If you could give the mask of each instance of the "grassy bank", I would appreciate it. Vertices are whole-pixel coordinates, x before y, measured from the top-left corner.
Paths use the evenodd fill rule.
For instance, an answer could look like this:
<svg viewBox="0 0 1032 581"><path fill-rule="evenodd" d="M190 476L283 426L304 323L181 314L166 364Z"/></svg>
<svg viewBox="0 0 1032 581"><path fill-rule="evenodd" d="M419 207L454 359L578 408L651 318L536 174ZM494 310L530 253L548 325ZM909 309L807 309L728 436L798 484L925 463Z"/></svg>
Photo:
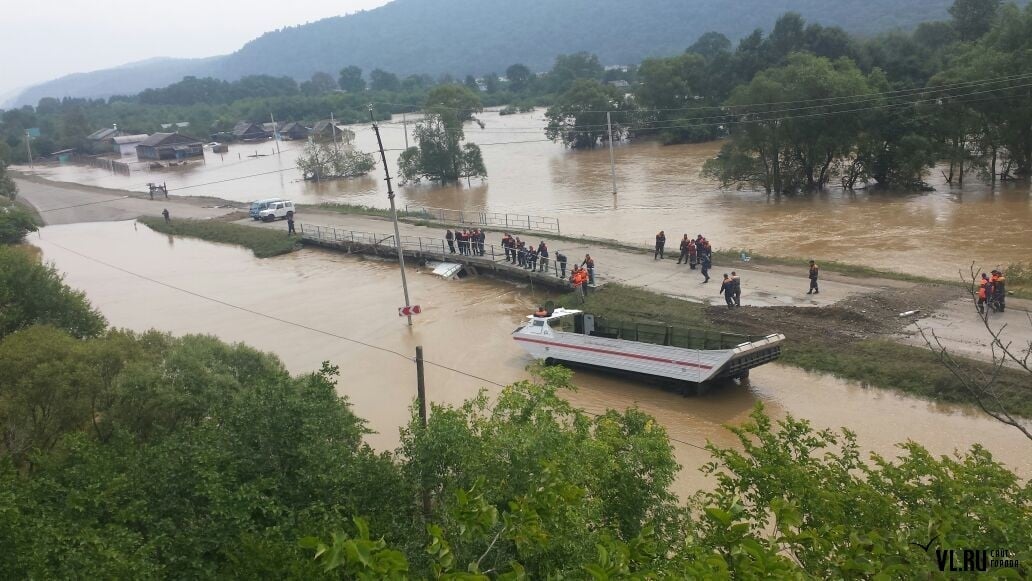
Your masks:
<svg viewBox="0 0 1032 581"><path fill-rule="evenodd" d="M296 239L287 237L284 230L274 230L241 225L211 220L199 220L177 219L170 224L157 217L142 217L137 220L160 233L196 238L208 241L240 245L251 249L256 257L263 258L289 253L300 247Z"/></svg>
<svg viewBox="0 0 1032 581"><path fill-rule="evenodd" d="M934 354L925 348L900 344L880 337L856 338L840 337L818 341L803 336L794 337L790 333L780 362L810 371L822 372L881 388L892 389L929 399L953 403L972 403L962 383L939 362ZM660 322L710 331L741 333L741 329L730 328L710 316L711 307L621 285L607 285L590 295L584 304L574 292L557 299L557 305L584 310L597 315L629 322ZM1013 413L1032 418L1032 401L1028 397L1028 375L1005 368L1000 374L997 393L1001 402ZM991 366L979 361L956 357L970 371L992 374ZM781 330L790 331L793 327L789 313ZM829 326L836 324L829 318Z"/></svg>

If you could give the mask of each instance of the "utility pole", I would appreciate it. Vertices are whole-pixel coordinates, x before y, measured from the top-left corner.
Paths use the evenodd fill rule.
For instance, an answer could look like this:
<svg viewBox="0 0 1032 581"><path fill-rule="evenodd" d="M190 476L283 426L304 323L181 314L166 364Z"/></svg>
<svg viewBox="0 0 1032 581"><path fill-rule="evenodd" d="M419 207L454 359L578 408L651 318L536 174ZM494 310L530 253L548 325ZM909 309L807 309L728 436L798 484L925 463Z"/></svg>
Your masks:
<svg viewBox="0 0 1032 581"><path fill-rule="evenodd" d="M617 192L615 165L613 142L613 135L611 119L611 113L607 110L607 121L609 140L609 149L611 168L613 195L616 196Z"/></svg>
<svg viewBox="0 0 1032 581"><path fill-rule="evenodd" d="M30 140L31 142L31 136L30 132L26 129L25 135L26 139L26 143L28 158L30 165L30 169L34 169L34 165L33 161Z"/></svg>
<svg viewBox="0 0 1032 581"><path fill-rule="evenodd" d="M337 135L336 137L337 130L334 118L333 112L330 113L331 129L331 134L333 139L334 147L337 150Z"/></svg>
<svg viewBox="0 0 1032 581"><path fill-rule="evenodd" d="M401 239L395 200L389 169L386 158L385 152L377 123L376 123L372 105L370 103L369 111L373 129L376 135L379 149L384 170L390 204L391 215L394 229L395 241L399 262L404 295L405 303L405 307L411 307L410 302L405 269L404 253ZM412 327L412 317L410 313L407 317L408 321L408 326Z"/></svg>
<svg viewBox="0 0 1032 581"><path fill-rule="evenodd" d="M272 123L274 140L276 143L276 151L277 155L280 155L279 134L277 126L272 112L270 110L270 118Z"/></svg>
<svg viewBox="0 0 1032 581"><path fill-rule="evenodd" d="M409 147L409 145L407 129L407 120L406 113L404 112L402 113L403 117L403 125L405 137L405 145L406 151Z"/></svg>
<svg viewBox="0 0 1032 581"><path fill-rule="evenodd" d="M424 367L423 350L422 346L416 346L416 353L417 385L417 396L421 425L424 433L428 426L426 395L424 373ZM424 481L421 486L421 496L424 518L429 519L431 512L431 500L428 488Z"/></svg>

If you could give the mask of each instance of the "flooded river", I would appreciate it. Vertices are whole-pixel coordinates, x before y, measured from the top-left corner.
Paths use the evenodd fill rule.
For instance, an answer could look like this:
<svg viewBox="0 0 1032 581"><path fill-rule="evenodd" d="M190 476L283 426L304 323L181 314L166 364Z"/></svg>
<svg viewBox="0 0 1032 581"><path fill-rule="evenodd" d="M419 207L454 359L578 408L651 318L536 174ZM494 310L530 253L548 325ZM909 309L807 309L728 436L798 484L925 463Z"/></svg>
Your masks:
<svg viewBox="0 0 1032 581"><path fill-rule="evenodd" d="M657 231L664 228L669 236L704 233L719 248L745 248L761 254L843 261L937 277L953 277L973 261L987 267L1032 260L1032 197L1028 183L1002 184L994 190L970 177L964 188L950 188L936 168L926 178L937 190L929 193L845 193L839 190L795 199L775 199L758 192L723 191L699 175L703 164L717 153L720 143L668 146L645 142L616 147L617 197L612 194L608 150L569 151L543 138L543 111L508 116L486 111L482 116L486 128L467 124L467 139L482 144L489 180L466 186L411 185L399 188L399 203L468 210L476 209L558 216L563 233L615 238L627 242L650 243ZM91 168L72 166L40 169L41 174L53 179L145 191L147 181L166 181L174 195L207 195L240 201L283 196L302 203L337 202L382 206L388 204L380 168L364 178L317 183L303 183L294 167L301 142L282 142L279 156L274 143L231 145L228 155L207 153L206 162L183 169L138 172L126 177ZM381 127L392 174L397 172L397 155L405 146L405 129L399 118ZM354 126L357 148L369 152L376 150L376 140L369 126Z"/></svg>
<svg viewBox="0 0 1032 581"><path fill-rule="evenodd" d="M434 402L458 403L484 388L497 394L498 386L527 377L528 358L508 336L535 304L531 291L487 279L445 281L423 271L409 276L413 299L424 308L410 331L395 313L402 302L397 265L313 249L262 261L241 248L161 235L128 221L47 227L30 240L66 275L67 284L82 289L114 326L140 330L155 328L176 334L207 333L276 353L294 373L316 370L327 359L341 367L339 391L349 397L356 410L377 432L369 441L381 450L393 448L415 392L415 367L408 359L417 344L426 347L428 393ZM754 370L749 385L730 386L700 398L684 398L647 385L595 373L579 372L575 381L580 390L568 395L575 405L594 413L636 405L659 419L674 439L677 458L684 467L676 489L682 494L708 485L697 469L709 456L697 447L709 440L725 446L736 443L722 425L742 422L758 400L777 418L790 413L823 428L847 427L856 432L862 448L888 456L896 454L894 444L911 438L940 455L979 442L1026 479L1032 474L1032 460L1027 443L1012 430L967 408L936 404L782 366L770 365Z"/></svg>

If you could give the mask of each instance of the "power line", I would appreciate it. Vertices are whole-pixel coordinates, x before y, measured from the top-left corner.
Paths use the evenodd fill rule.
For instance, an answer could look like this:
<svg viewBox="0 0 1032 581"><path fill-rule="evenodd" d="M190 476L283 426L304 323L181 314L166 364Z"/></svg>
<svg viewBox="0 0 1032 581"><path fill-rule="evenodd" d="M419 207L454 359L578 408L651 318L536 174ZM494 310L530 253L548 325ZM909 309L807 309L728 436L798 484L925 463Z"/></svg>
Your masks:
<svg viewBox="0 0 1032 581"><path fill-rule="evenodd" d="M151 283L156 284L187 295L280 323L393 355L414 363L414 358L394 350L286 319L274 316L264 312L251 309L174 285L140 274L66 247L53 241L48 243L74 255ZM442 364L424 359L424 363L447 371L502 388L508 385L489 379ZM706 447L668 436L668 440L709 452ZM582 409L580 412L599 418L601 414Z"/></svg>

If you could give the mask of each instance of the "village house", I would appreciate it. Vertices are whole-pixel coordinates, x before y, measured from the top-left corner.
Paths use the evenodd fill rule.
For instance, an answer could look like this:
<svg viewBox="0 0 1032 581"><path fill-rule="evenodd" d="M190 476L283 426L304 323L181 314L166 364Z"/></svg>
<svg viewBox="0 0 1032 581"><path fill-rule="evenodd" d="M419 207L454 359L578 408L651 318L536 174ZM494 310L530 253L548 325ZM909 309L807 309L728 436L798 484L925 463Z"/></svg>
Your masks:
<svg viewBox="0 0 1032 581"><path fill-rule="evenodd" d="M351 143L355 136L354 132L346 128L335 124L328 120L319 120L313 127L310 133L311 137L318 141L337 141L343 143Z"/></svg>
<svg viewBox="0 0 1032 581"><path fill-rule="evenodd" d="M150 136L146 134L139 134L135 135L123 135L117 136L112 139L112 150L122 156L126 156L131 155L136 152L136 147Z"/></svg>
<svg viewBox="0 0 1032 581"><path fill-rule="evenodd" d="M155 133L136 146L137 157L141 160L179 160L191 157L203 157L203 143L193 138L181 134L177 133Z"/></svg>
<svg viewBox="0 0 1032 581"><path fill-rule="evenodd" d="M113 147L113 139L123 134L115 127L110 127L97 130L87 136L88 148L91 153L107 153L112 151Z"/></svg>
<svg viewBox="0 0 1032 581"><path fill-rule="evenodd" d="M282 139L297 140L303 140L308 138L309 134L309 129L300 123L294 122L287 122L279 130Z"/></svg>
<svg viewBox="0 0 1032 581"><path fill-rule="evenodd" d="M245 141L255 141L268 139L270 135L262 125L245 121L240 121L234 127L232 131L233 136L236 140Z"/></svg>

